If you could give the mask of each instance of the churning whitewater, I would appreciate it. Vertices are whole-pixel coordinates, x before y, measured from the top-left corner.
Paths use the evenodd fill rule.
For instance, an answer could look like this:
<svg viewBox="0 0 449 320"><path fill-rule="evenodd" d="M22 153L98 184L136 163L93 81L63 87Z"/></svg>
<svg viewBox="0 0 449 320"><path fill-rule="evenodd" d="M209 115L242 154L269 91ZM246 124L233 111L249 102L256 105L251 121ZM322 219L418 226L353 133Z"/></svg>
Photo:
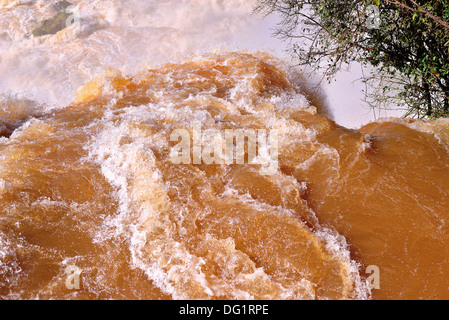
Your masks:
<svg viewBox="0 0 449 320"><path fill-rule="evenodd" d="M263 54L255 36L263 24L251 14L252 1L70 1L78 7L79 26L37 36L42 21L59 13L61 2L37 1L0 1L0 91L0 298L5 299L321 299L448 298L448 280L442 276L449 267L449 211L449 121L443 120L429 122L391 118L369 124L357 130L346 129L324 116L320 99L308 90L305 77L272 52ZM261 152L259 135L248 139L241 151L242 161L219 161L218 154L228 154L221 144L209 144L207 132L215 132L213 139L221 140L221 132L264 132L266 140ZM257 141L259 161L251 161L251 141ZM68 283L68 270L77 270L80 282ZM269 172L263 170L266 163L271 164Z"/></svg>

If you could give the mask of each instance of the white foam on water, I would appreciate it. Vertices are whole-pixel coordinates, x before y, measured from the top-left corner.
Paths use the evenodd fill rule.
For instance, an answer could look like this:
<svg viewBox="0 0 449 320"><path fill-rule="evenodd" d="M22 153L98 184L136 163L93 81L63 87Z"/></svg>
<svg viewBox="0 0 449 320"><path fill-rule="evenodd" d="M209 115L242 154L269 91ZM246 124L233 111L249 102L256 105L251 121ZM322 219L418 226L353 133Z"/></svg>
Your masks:
<svg viewBox="0 0 449 320"><path fill-rule="evenodd" d="M126 74L133 74L150 66L168 62L175 62L211 51L267 49L267 43L276 43L268 31L267 21L251 14L254 2L242 0L145 1L141 0L122 1L82 0L73 1L80 8L80 29L63 29L56 34L39 37L27 36L38 23L54 14L50 7L57 1L37 1L2 1L0 5L8 10L0 11L0 22L9 24L7 33L0 34L0 91L6 96L15 94L27 101L31 101L29 115L34 114L36 105L44 111L63 107L74 100L76 89L91 79L112 67ZM175 298L189 298L176 286L177 282L189 277L202 288L205 295L219 294L228 283L212 286L201 271L202 259L189 253L184 244L171 238L174 226L163 209L167 204L167 186L157 168L152 148L161 149L169 145L157 135L142 136L132 128L137 118L140 123L148 123L161 118L171 118L186 126L198 119L205 123L215 121L207 111L193 111L186 107L182 112L167 102L159 105L146 105L123 109L118 122L112 110L106 110L104 117L91 125L92 132L97 132L88 146L89 159L99 164L103 175L114 188L119 205L118 214L106 219L102 228L96 235L96 242L125 235L130 246L131 262L136 268L142 269L157 286ZM286 119L275 118L270 111L260 115L244 97L252 93L251 82L257 74L239 80L229 99L237 107L241 107L264 120L267 125L280 129L280 134L303 137L311 141L316 133L299 125L291 127ZM289 95L284 97L272 97L269 102L283 108L310 107L303 95ZM330 251L341 256L356 278L356 267L349 259L347 246L324 233ZM241 277L269 280L269 276L260 268ZM288 288L279 288L281 298L299 298ZM297 284L313 296L313 285L305 280ZM12 137L41 120L31 118ZM249 292L234 290L235 298L253 298ZM229 245L221 240L211 239L221 246ZM113 99L105 109L111 108L114 103ZM261 205L251 199L253 206ZM0 189L5 189L7 185L2 183ZM201 99L200 95L189 99ZM182 219L182 211L176 219ZM234 254L240 254L234 247Z"/></svg>
<svg viewBox="0 0 449 320"><path fill-rule="evenodd" d="M351 259L349 246L347 243L346 239L335 231L328 228L322 227L321 229L315 232L315 235L321 239L325 243L326 249L330 252L341 261L342 261L348 270L348 272L354 284L354 299L359 300L365 300L371 298L371 290L365 279L361 278L361 264Z"/></svg>
<svg viewBox="0 0 449 320"><path fill-rule="evenodd" d="M254 299L252 292L239 289L239 284L253 277L259 281L271 282L270 276L260 268L256 268L253 273L242 274L237 278L227 282L215 281L212 286L201 269L205 262L201 257L191 254L185 244L176 240L176 226L171 221L184 219L182 209L175 218L166 208L170 205L167 193L170 182L162 180L153 150L169 150L167 138L171 130L180 126L189 127L195 121L200 120L205 127L215 122L213 116L206 110L191 109L188 104L201 105L202 100L206 106L212 98L227 104L232 112L237 106L244 108L256 117L263 119L263 123L278 128L284 136L281 141L289 141L294 138L312 142L317 132L303 128L301 124L279 117L275 111L285 108L290 108L289 99L302 102L304 108L308 107L303 98L287 96L275 98L271 97L262 102L269 103L278 102L282 105L260 115L246 100L239 97L255 95L249 81L237 81L237 89L230 90L239 92L225 100L212 97L207 91L187 96L184 101L185 106L181 109L174 107L179 104L176 91L153 93L161 98L159 102L140 106L123 107L118 115L113 106L117 100L113 98L106 106L103 118L93 123L91 132L96 132L86 149L90 152L88 159L99 164L103 175L110 184L115 187L115 195L119 203L118 214L106 219L102 228L96 235L97 242L116 237L125 237L128 241L131 254L130 263L136 268L143 270L156 286L176 299L190 298L189 294L180 289L185 281L192 281L205 296L214 296L231 291L236 299ZM358 275L355 264L350 260L348 248L340 239L336 240L324 231L318 235L326 241L328 251L345 263L350 274L356 284L358 298L365 298L363 284ZM302 278L295 290L277 284L278 297L299 299L305 297L298 292L308 292L308 297L315 297L314 284ZM247 195L239 195L227 185L223 195L237 196L241 202L262 211L271 209L269 204L261 203ZM220 247L226 247L239 259L243 253L224 240L205 235L206 239ZM163 126L159 125L157 132L149 134L135 128L136 123L148 125L159 122L162 118L169 120ZM276 211L281 215L293 218L295 213L277 206ZM307 186L292 180L292 185L301 190Z"/></svg>
<svg viewBox="0 0 449 320"><path fill-rule="evenodd" d="M17 255L16 252L17 249L22 247L23 243L14 239L10 239L5 233L0 230L0 287L9 288L13 288L19 281L22 271L22 269L19 264L15 259ZM13 290L12 289L8 296L8 299L16 299L20 298L20 293Z"/></svg>

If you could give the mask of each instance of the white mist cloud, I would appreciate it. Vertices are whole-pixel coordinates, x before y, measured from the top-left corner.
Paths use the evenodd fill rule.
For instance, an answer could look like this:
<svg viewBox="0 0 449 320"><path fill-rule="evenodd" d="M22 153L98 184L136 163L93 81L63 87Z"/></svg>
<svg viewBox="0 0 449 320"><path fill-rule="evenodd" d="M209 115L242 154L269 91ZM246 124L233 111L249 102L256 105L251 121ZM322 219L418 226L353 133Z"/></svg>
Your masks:
<svg viewBox="0 0 449 320"><path fill-rule="evenodd" d="M150 65L181 61L188 57L212 51L265 51L277 57L288 61L290 57L285 51L287 44L271 36L278 19L275 15L265 16L253 14L255 1L239 0L107 0L71 0L80 7L81 30L64 30L55 35L49 35L37 38L24 36L31 32L37 22L52 16L52 7L57 1L31 1L29 6L19 6L20 2L10 2L8 9L0 12L0 22L9 28L0 38L0 92L6 94L19 94L38 102L62 107L73 101L77 88L111 67L131 74L139 71ZM322 86L332 113L337 123L354 128L375 118L371 112L362 107L360 87L350 83L359 76L355 68L348 73L342 73L333 84Z"/></svg>

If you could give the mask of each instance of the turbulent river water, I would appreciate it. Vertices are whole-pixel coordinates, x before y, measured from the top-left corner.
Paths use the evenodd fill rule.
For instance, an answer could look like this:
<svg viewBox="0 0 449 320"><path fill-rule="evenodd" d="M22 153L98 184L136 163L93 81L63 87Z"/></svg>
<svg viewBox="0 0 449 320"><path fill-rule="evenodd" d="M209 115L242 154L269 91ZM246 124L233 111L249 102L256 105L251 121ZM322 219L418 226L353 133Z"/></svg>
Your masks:
<svg viewBox="0 0 449 320"><path fill-rule="evenodd" d="M325 116L320 99L307 89L305 76L271 53L227 50L239 48L236 43L255 41L256 31L239 34L239 29L257 30L257 23L247 17L254 3L243 1L73 1L80 9L80 26L41 36L31 35L40 22L57 14L58 1L0 1L0 90L0 299L449 299L449 216L449 121L427 121L390 118L368 124L356 130L344 128ZM205 162L220 151L207 149L207 137L194 129L200 123L202 133L234 131L276 133L276 141L270 140L268 156L276 166L268 175L257 161L249 161L250 137L243 150L246 163ZM173 162L173 153L180 139L173 139L174 131L187 134L187 161ZM79 272L80 288L67 287L67 268L75 265ZM207 29L203 26L208 17L220 18ZM198 147L203 161L194 161Z"/></svg>

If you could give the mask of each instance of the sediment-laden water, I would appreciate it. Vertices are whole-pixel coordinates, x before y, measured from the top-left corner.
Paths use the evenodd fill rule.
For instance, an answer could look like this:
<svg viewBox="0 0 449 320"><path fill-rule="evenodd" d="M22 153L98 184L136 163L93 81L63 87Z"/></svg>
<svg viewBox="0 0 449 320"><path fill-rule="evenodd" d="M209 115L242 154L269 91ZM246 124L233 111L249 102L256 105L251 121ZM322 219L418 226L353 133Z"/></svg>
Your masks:
<svg viewBox="0 0 449 320"><path fill-rule="evenodd" d="M268 53L222 51L177 58L163 39L183 35L176 26L159 28L150 35L142 33L138 23L132 27L111 26L111 21L140 21L145 18L115 2L105 10L101 1L79 2L80 8L105 16L86 15L83 19L92 23L77 30L66 29L38 37L22 38L43 19L53 16L57 10L41 1L2 1L0 11L2 27L1 84L4 92L0 102L0 298L5 299L432 299L448 299L449 229L449 121L425 121L391 118L371 123L357 130L346 129L326 117L318 100L305 87L302 75ZM206 130L263 130L277 133L276 170L265 175L259 163L195 163L193 155L199 146L204 157L212 153L204 149L206 137L200 136L201 145L195 145L195 122ZM192 137L190 162L174 163L172 153L178 142L171 138L178 129ZM154 46L136 55L138 61L126 63L126 73L117 69L137 52L139 37ZM67 268L75 265L79 272L80 288L67 286ZM147 2L148 10L164 11L173 8L173 2ZM142 61L151 52L159 52L160 61L144 66ZM248 4L235 1L234 14ZM216 6L233 6L227 2L214 1ZM20 55L34 58L22 61Z"/></svg>

